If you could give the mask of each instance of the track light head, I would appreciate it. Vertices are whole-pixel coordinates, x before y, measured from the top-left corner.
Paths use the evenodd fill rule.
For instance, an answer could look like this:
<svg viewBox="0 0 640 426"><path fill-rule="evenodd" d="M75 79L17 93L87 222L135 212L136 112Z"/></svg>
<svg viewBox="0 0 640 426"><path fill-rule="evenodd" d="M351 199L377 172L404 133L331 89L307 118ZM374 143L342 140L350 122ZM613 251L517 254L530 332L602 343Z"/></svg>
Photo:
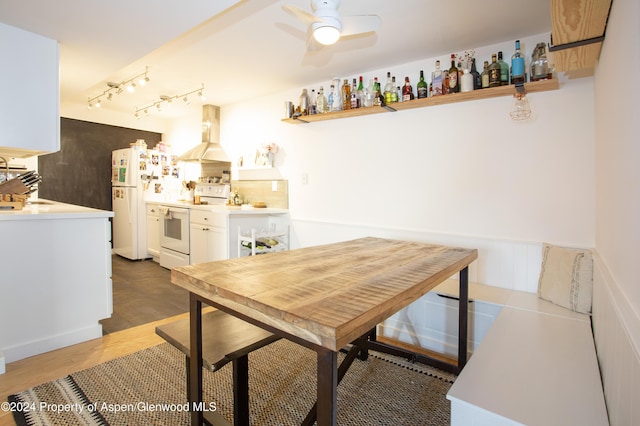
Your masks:
<svg viewBox="0 0 640 426"><path fill-rule="evenodd" d="M113 94L120 95L125 89L130 93L135 93L136 82L142 86L146 85L150 80L148 76L148 67L146 67L145 72L137 75L125 81L119 83L113 82L107 82L108 88L98 95L88 99L88 108L91 109L95 106L98 109L101 105L101 99L105 98L109 101L113 101Z"/></svg>
<svg viewBox="0 0 640 426"><path fill-rule="evenodd" d="M135 112L135 117L140 119L140 113L143 112L146 116L149 112L149 109L155 108L158 112L165 108L170 108L172 105L174 100L178 100L182 99L184 104L189 105L190 101L189 96L197 94L200 98L204 100L204 84L202 84L201 88L192 90L188 92L178 95L173 96L161 95L160 100L152 103L144 107L137 108Z"/></svg>

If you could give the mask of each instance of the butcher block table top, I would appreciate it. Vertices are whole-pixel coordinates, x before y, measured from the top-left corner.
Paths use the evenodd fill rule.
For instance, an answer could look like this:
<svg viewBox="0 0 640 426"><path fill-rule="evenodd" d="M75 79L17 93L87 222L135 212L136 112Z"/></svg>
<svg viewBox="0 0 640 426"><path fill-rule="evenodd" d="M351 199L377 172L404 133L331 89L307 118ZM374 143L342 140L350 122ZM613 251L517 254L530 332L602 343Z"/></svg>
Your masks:
<svg viewBox="0 0 640 426"><path fill-rule="evenodd" d="M230 311L250 321L300 339L312 345L336 351L367 332L377 324L417 299L445 280L466 267L477 258L477 250L441 246L422 243L368 237L355 240L263 255L239 258L175 268L171 271L171 282L210 301L219 308Z"/></svg>

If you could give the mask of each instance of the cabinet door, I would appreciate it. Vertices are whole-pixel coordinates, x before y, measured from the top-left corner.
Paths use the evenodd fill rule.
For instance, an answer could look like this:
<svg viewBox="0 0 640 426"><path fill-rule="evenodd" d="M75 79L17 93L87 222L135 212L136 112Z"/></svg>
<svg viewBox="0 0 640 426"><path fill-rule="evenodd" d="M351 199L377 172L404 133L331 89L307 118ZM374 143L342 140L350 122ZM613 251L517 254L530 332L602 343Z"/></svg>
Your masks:
<svg viewBox="0 0 640 426"><path fill-rule="evenodd" d="M226 246L226 234L224 228L211 227L207 225L191 224L190 233L190 248L191 264L195 264L227 259Z"/></svg>
<svg viewBox="0 0 640 426"><path fill-rule="evenodd" d="M0 126L2 133L0 152L8 156L25 157L45 152L54 152L60 150L59 80L58 43L54 40L0 23L0 53L3 59L3 65L0 69L0 78L4 83L2 96L0 100Z"/></svg>
<svg viewBox="0 0 640 426"><path fill-rule="evenodd" d="M156 257L160 255L160 228L159 230L160 223L158 215L147 215L146 223L147 229L147 250L152 256Z"/></svg>

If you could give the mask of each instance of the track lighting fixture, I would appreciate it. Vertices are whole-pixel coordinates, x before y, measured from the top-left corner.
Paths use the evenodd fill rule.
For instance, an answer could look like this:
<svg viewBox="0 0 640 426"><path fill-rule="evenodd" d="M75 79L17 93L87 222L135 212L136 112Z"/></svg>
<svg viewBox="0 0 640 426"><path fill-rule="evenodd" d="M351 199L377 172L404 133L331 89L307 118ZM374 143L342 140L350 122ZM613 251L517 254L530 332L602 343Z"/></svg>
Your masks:
<svg viewBox="0 0 640 426"><path fill-rule="evenodd" d="M182 99L183 102L188 105L190 102L189 95L197 94L201 98L199 99L204 99L204 84L202 84L201 88L190 91L180 95L170 96L164 95L160 96L160 100L153 103L144 107L137 108L134 114L136 118L142 118L141 112L147 115L150 108L155 107L157 111L161 111L165 107L169 108L172 104L173 100L177 100Z"/></svg>
<svg viewBox="0 0 640 426"><path fill-rule="evenodd" d="M100 95L88 99L88 108L99 107L101 99L105 98L112 101L113 93L120 95L123 91L125 87L129 93L135 92L136 84L134 81L137 81L138 85L143 86L147 84L150 80L148 76L148 67L146 67L145 71L129 79L119 83L113 82L107 82L108 89L104 90Z"/></svg>

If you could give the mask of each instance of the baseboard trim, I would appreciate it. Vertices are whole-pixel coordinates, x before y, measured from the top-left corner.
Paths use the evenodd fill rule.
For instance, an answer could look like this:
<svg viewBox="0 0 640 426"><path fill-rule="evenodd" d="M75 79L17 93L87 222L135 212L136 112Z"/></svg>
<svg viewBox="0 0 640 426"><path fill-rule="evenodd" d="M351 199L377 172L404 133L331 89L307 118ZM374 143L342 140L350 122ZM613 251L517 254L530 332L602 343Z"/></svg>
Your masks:
<svg viewBox="0 0 640 426"><path fill-rule="evenodd" d="M64 347L69 346L86 341L102 337L102 327L99 323L82 329L75 330L68 333L60 334L14 346L3 348L5 362L9 363Z"/></svg>

